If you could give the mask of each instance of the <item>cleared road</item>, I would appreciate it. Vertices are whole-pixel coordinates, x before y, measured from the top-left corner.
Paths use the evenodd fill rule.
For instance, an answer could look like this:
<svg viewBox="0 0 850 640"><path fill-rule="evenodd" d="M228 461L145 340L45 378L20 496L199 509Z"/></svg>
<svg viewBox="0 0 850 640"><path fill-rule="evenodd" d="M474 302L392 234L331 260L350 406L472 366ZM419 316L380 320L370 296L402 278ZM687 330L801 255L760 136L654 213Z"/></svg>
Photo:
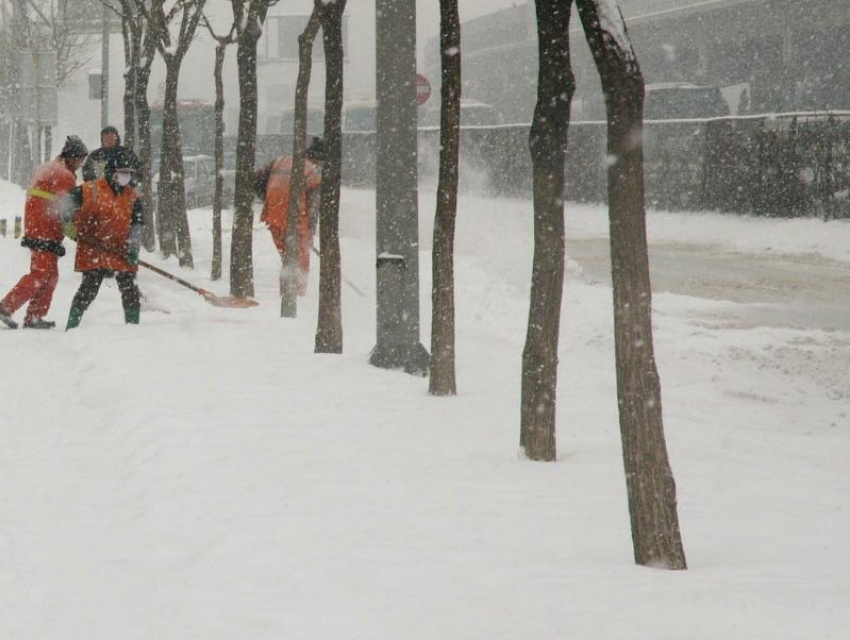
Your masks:
<svg viewBox="0 0 850 640"><path fill-rule="evenodd" d="M740 303L730 307L728 320L742 326L754 325L850 332L850 263L832 261L813 255L782 255L731 253L703 245L661 243L650 245L650 267L653 293L665 292ZM608 239L567 240L568 257L579 265L588 281L610 283L610 259Z"/></svg>

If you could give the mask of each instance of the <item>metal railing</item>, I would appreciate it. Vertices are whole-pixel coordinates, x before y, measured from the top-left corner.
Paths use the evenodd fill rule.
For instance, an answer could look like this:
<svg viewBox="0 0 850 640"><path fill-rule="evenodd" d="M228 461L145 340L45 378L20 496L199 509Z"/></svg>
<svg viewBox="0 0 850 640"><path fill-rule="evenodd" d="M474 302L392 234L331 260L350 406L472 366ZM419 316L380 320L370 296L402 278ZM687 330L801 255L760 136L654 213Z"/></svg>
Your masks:
<svg viewBox="0 0 850 640"><path fill-rule="evenodd" d="M850 111L767 114L724 118L652 121L644 122L644 150L647 206L669 210L712 210L776 217L816 216L825 219L850 218ZM480 192L513 197L530 197L532 185L528 145L529 123L488 127L461 127L461 183ZM605 122L572 122L569 132L565 192L568 200L586 202L606 201L606 126ZM375 132L370 132L344 133L343 152L343 183L349 186L373 187L375 183ZM419 129L419 171L421 183L435 183L438 167L439 129L433 126ZM291 135L259 136L257 147L257 166L291 149Z"/></svg>

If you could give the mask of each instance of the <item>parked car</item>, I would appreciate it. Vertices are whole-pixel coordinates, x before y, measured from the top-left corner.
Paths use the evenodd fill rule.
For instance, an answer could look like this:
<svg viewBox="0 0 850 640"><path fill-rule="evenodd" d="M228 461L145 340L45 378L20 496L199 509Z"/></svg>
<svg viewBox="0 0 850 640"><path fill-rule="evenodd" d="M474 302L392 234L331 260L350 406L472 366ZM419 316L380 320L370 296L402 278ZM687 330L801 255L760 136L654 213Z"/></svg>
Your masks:
<svg viewBox="0 0 850 640"><path fill-rule="evenodd" d="M187 209L192 209L212 202L214 190L214 159L209 156L199 155L184 157L184 181Z"/></svg>
<svg viewBox="0 0 850 640"><path fill-rule="evenodd" d="M711 85L699 85L680 82L649 84L645 85L644 120L701 119L730 116L730 109L719 87ZM573 117L578 120L605 121L606 111L602 96L598 95L581 101L575 101Z"/></svg>
<svg viewBox="0 0 850 640"><path fill-rule="evenodd" d="M213 156L203 155L195 155L183 157L185 198L187 210L211 205L213 201L215 185L215 162ZM222 200L224 207L232 204L235 187L235 153L225 153L222 174L224 180ZM158 171L153 177L154 199L156 200L158 184L160 177ZM229 161L233 166L229 167Z"/></svg>
<svg viewBox="0 0 850 640"><path fill-rule="evenodd" d="M729 105L724 99L718 86L697 85L686 83L665 83L663 84L648 84L645 89L646 95L644 113L644 118L648 120L703 118L722 117L730 115Z"/></svg>
<svg viewBox="0 0 850 640"><path fill-rule="evenodd" d="M372 132L376 131L376 108L377 102L373 100L362 100L344 103L342 114L342 132Z"/></svg>
<svg viewBox="0 0 850 640"><path fill-rule="evenodd" d="M267 126L267 133L293 134L294 130L294 118L295 114L293 109L284 109L280 114L269 118ZM307 134L321 136L323 132L324 120L324 110L320 107L308 106L307 111Z"/></svg>
<svg viewBox="0 0 850 640"><path fill-rule="evenodd" d="M221 173L223 178L222 205L227 208L232 205L234 200L235 190L236 160L236 152L225 152L223 155L223 167Z"/></svg>
<svg viewBox="0 0 850 640"><path fill-rule="evenodd" d="M376 101L368 100L349 102L343 107L342 126L344 132L374 132L376 128L375 119ZM471 99L461 99L461 126L490 126L503 124L503 118L497 109L489 104ZM420 107L418 111L418 127L440 126L440 103L437 99L427 107Z"/></svg>
<svg viewBox="0 0 850 640"><path fill-rule="evenodd" d="M461 126L489 126L500 125L504 123L502 116L494 106L474 99L461 99L460 107L461 115ZM440 115L441 105L438 99L419 112L419 127L440 126Z"/></svg>

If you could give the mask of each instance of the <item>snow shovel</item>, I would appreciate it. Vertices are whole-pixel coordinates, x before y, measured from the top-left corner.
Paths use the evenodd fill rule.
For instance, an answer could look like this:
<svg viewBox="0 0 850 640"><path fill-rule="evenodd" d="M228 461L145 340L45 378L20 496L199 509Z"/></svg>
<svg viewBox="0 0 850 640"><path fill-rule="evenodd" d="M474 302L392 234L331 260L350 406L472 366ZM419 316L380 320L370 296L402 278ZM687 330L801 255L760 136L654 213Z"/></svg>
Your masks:
<svg viewBox="0 0 850 640"><path fill-rule="evenodd" d="M258 302L249 298L241 298L230 296L218 296L211 292L191 284L185 280L153 265L142 260L139 260L139 265L181 285L201 295L205 301L217 307L232 308L245 308L257 306Z"/></svg>
<svg viewBox="0 0 850 640"><path fill-rule="evenodd" d="M187 281L164 270L140 259L138 263L139 265L181 285L196 292L203 297L205 301L217 307L234 308L244 308L258 306L258 302L249 298L239 298L231 296L218 296L211 292L191 284ZM83 244L87 244L101 250L106 251L115 255L122 255L112 249L98 243L94 243L87 241L83 241Z"/></svg>

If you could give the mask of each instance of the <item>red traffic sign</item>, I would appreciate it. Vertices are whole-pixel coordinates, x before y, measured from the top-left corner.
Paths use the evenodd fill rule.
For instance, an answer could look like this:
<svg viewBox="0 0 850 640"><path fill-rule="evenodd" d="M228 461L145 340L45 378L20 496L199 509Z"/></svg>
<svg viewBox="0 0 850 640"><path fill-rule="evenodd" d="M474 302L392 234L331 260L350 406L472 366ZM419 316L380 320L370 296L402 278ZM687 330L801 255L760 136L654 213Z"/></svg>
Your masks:
<svg viewBox="0 0 850 640"><path fill-rule="evenodd" d="M421 105L427 102L431 94L431 85L427 78L420 74L416 74L416 104Z"/></svg>

